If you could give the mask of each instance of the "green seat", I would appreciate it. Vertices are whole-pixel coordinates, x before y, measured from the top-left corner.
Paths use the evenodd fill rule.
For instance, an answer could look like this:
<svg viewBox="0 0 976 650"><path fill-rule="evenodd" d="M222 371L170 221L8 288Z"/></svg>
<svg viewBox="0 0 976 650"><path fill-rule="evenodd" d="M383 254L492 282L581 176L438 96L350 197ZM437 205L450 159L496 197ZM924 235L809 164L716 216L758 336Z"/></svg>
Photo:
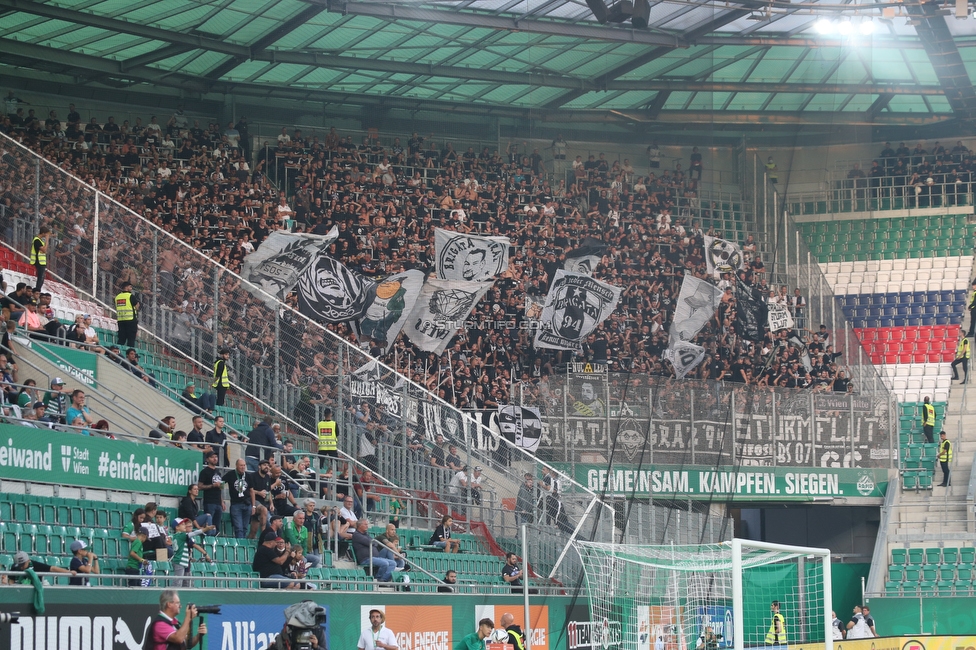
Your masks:
<svg viewBox="0 0 976 650"><path fill-rule="evenodd" d="M899 582L886 581L885 586L885 590L886 594L890 596L901 595L901 583Z"/></svg>
<svg viewBox="0 0 976 650"><path fill-rule="evenodd" d="M890 565L888 573L888 580L896 582L901 582L904 577L904 568L901 566Z"/></svg>
<svg viewBox="0 0 976 650"><path fill-rule="evenodd" d="M907 470L907 469L902 472L902 488L905 490L916 490L918 487L918 470Z"/></svg>
<svg viewBox="0 0 976 650"><path fill-rule="evenodd" d="M923 597L930 597L936 595L936 582L931 582L921 581L918 586L918 593Z"/></svg>
<svg viewBox="0 0 976 650"><path fill-rule="evenodd" d="M951 582L955 580L955 574L956 572L954 567L949 567L944 565L939 567L938 574L938 578L940 582L945 581Z"/></svg>
<svg viewBox="0 0 976 650"><path fill-rule="evenodd" d="M971 565L976 563L976 547L962 547L959 551L959 562Z"/></svg>
<svg viewBox="0 0 976 650"><path fill-rule="evenodd" d="M925 563L929 565L936 565L941 564L942 560L941 548L926 548L925 551Z"/></svg>
<svg viewBox="0 0 976 650"><path fill-rule="evenodd" d="M909 566L905 568L904 578L903 582L917 583L920 578L920 569L916 566Z"/></svg>
<svg viewBox="0 0 976 650"><path fill-rule="evenodd" d="M918 487L923 490L932 489L932 480L933 476L931 471L921 471L918 476Z"/></svg>

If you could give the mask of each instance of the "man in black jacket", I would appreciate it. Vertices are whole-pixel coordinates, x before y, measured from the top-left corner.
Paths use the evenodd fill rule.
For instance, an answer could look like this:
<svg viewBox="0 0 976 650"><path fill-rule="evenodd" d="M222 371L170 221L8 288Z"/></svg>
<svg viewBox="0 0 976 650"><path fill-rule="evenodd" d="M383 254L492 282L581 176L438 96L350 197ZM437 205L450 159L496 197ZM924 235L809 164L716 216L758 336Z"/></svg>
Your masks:
<svg viewBox="0 0 976 650"><path fill-rule="evenodd" d="M248 471L257 471L259 459L270 459L275 448L282 449L282 445L276 439L272 428L273 418L265 415L248 435L249 444L245 450L245 455Z"/></svg>

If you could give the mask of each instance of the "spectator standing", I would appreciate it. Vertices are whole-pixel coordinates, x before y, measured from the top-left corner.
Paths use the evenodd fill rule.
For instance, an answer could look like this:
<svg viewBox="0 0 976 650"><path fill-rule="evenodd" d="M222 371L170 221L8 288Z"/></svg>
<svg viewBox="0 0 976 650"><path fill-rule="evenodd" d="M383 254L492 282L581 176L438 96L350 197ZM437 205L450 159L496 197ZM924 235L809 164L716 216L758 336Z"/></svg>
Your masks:
<svg viewBox="0 0 976 650"><path fill-rule="evenodd" d="M247 472L246 462L243 458L239 458L236 463L236 467L224 475L222 480L228 487L231 517L235 538L241 539L247 536L247 526L252 514L255 510L250 481L250 476Z"/></svg>
<svg viewBox="0 0 976 650"><path fill-rule="evenodd" d="M523 483L520 487L516 500L516 519L518 524L530 524L534 522L535 518L534 514L539 495L533 477L531 473L525 473Z"/></svg>
<svg viewBox="0 0 976 650"><path fill-rule="evenodd" d="M198 488L203 491L203 510L214 526L213 535L219 534L224 510L224 502L222 498L223 479L217 466L218 454L212 450L205 453L205 467L200 473L198 479Z"/></svg>
<svg viewBox="0 0 976 650"><path fill-rule="evenodd" d="M765 645L784 645L787 641L786 633L785 618L780 612L780 604L778 600L773 600L770 605L771 617L771 621L770 626L765 638Z"/></svg>
<svg viewBox="0 0 976 650"><path fill-rule="evenodd" d="M847 640L871 638L871 633L864 618L860 604L853 607L853 615L851 619L847 624Z"/></svg>
<svg viewBox="0 0 976 650"><path fill-rule="evenodd" d="M765 164L766 174L768 179L770 183L774 184L778 184L778 168L772 156L769 156L767 161Z"/></svg>
<svg viewBox="0 0 976 650"><path fill-rule="evenodd" d="M479 621L478 630L467 635L456 645L455 650L482 650L485 646L485 641L492 633L495 627L493 621L488 618L484 618Z"/></svg>
<svg viewBox="0 0 976 650"><path fill-rule="evenodd" d="M177 576L184 577L190 575L190 570L192 550L195 549L202 553L204 560L211 563L211 558L204 547L194 541L198 537L204 534L204 529L191 530L193 520L186 518L178 518L174 520L173 551L172 562ZM177 586L184 587L190 587L190 580L177 581Z"/></svg>
<svg viewBox="0 0 976 650"><path fill-rule="evenodd" d="M230 355L229 349L225 348L221 348L218 352L219 357L215 362L213 372L213 380L211 386L216 392L216 398L214 402L214 406L224 406L227 391L230 385L229 374L229 370L227 362Z"/></svg>
<svg viewBox="0 0 976 650"><path fill-rule="evenodd" d="M132 292L132 283L125 279L121 284L121 289L115 298L116 316L118 327L118 346L135 348L138 329L138 311L140 304L138 296Z"/></svg>
<svg viewBox="0 0 976 650"><path fill-rule="evenodd" d="M69 579L69 585L78 586L90 586L90 577L80 577L78 574L99 574L100 570L98 557L88 549L87 543L83 540L76 540L71 543L69 548L73 556L69 566L69 571L73 572L73 577Z"/></svg>
<svg viewBox="0 0 976 650"><path fill-rule="evenodd" d="M227 444L228 435L224 430L225 418L218 415L214 420L214 428L208 431L205 435L205 442L212 446L213 450L218 453L218 457L223 459L221 464L224 467L230 467L229 458L229 448ZM236 434L229 434L236 439Z"/></svg>
<svg viewBox="0 0 976 650"><path fill-rule="evenodd" d="M368 614L370 623L370 627L363 630L357 645L358 650L399 650L399 646L394 632L385 626L385 614L381 611L377 609L371 609Z"/></svg>
<svg viewBox="0 0 976 650"><path fill-rule="evenodd" d="M35 267L36 277L35 292L41 292L45 278L47 265L47 255L51 233L49 226L41 226L38 233L34 238L31 245L30 256L30 264Z"/></svg>
<svg viewBox="0 0 976 650"><path fill-rule="evenodd" d="M970 338L976 337L976 280L974 280L971 285L968 302L968 308L970 320L967 336Z"/></svg>
<svg viewBox="0 0 976 650"><path fill-rule="evenodd" d="M254 471L258 469L259 461L270 459L274 453L274 449L282 449L282 445L276 439L272 426L274 419L270 416L264 416L247 436L249 444L245 450L246 463L249 471Z"/></svg>
<svg viewBox="0 0 976 650"><path fill-rule="evenodd" d="M136 539L137 532L141 527L145 520L145 510L142 508L137 508L133 513L129 522L123 526L121 533L122 538L129 542L131 542Z"/></svg>
<svg viewBox="0 0 976 650"><path fill-rule="evenodd" d="M148 532L144 525L138 528L135 532L135 538L130 544L125 570L125 574L133 576L140 576L143 568L149 565L149 560L144 557L145 553L145 544L148 538ZM141 585L142 581L141 577L137 577L129 580L129 586L137 587Z"/></svg>
<svg viewBox="0 0 976 650"><path fill-rule="evenodd" d="M522 581L522 571L517 563L518 558L516 554L509 551L506 555L506 561L502 569L502 579L511 586L513 593L522 593L523 582Z"/></svg>

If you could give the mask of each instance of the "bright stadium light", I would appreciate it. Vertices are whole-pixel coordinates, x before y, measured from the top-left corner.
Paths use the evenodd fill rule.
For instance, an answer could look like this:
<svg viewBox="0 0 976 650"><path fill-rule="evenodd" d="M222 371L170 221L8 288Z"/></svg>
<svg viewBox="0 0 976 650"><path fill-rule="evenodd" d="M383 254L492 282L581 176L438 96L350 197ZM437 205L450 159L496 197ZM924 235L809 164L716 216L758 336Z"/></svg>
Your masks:
<svg viewBox="0 0 976 650"><path fill-rule="evenodd" d="M853 26L849 20L841 20L837 25L837 31L843 36L849 36L853 30Z"/></svg>
<svg viewBox="0 0 976 650"><path fill-rule="evenodd" d="M831 21L824 18L820 18L815 24L815 28L818 33L822 35L828 35L832 33L834 29L834 27Z"/></svg>
<svg viewBox="0 0 976 650"><path fill-rule="evenodd" d="M859 27L859 31L861 35L868 36L872 35L875 30L875 25L873 20L868 19L860 22Z"/></svg>

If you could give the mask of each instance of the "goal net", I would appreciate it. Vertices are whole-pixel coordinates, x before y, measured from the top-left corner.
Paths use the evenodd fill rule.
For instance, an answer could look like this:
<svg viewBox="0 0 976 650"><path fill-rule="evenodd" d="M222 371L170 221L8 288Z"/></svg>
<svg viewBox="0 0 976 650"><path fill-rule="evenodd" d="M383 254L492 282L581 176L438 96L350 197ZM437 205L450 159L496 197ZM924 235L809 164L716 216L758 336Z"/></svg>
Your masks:
<svg viewBox="0 0 976 650"><path fill-rule="evenodd" d="M588 641L570 639L570 647L615 648L622 650L705 650L760 648L804 644L804 650L813 650L812 644L831 650L830 554L829 550L762 543L736 539L728 543L688 546L638 546L579 541L574 544L582 560L591 621L583 626Z"/></svg>

